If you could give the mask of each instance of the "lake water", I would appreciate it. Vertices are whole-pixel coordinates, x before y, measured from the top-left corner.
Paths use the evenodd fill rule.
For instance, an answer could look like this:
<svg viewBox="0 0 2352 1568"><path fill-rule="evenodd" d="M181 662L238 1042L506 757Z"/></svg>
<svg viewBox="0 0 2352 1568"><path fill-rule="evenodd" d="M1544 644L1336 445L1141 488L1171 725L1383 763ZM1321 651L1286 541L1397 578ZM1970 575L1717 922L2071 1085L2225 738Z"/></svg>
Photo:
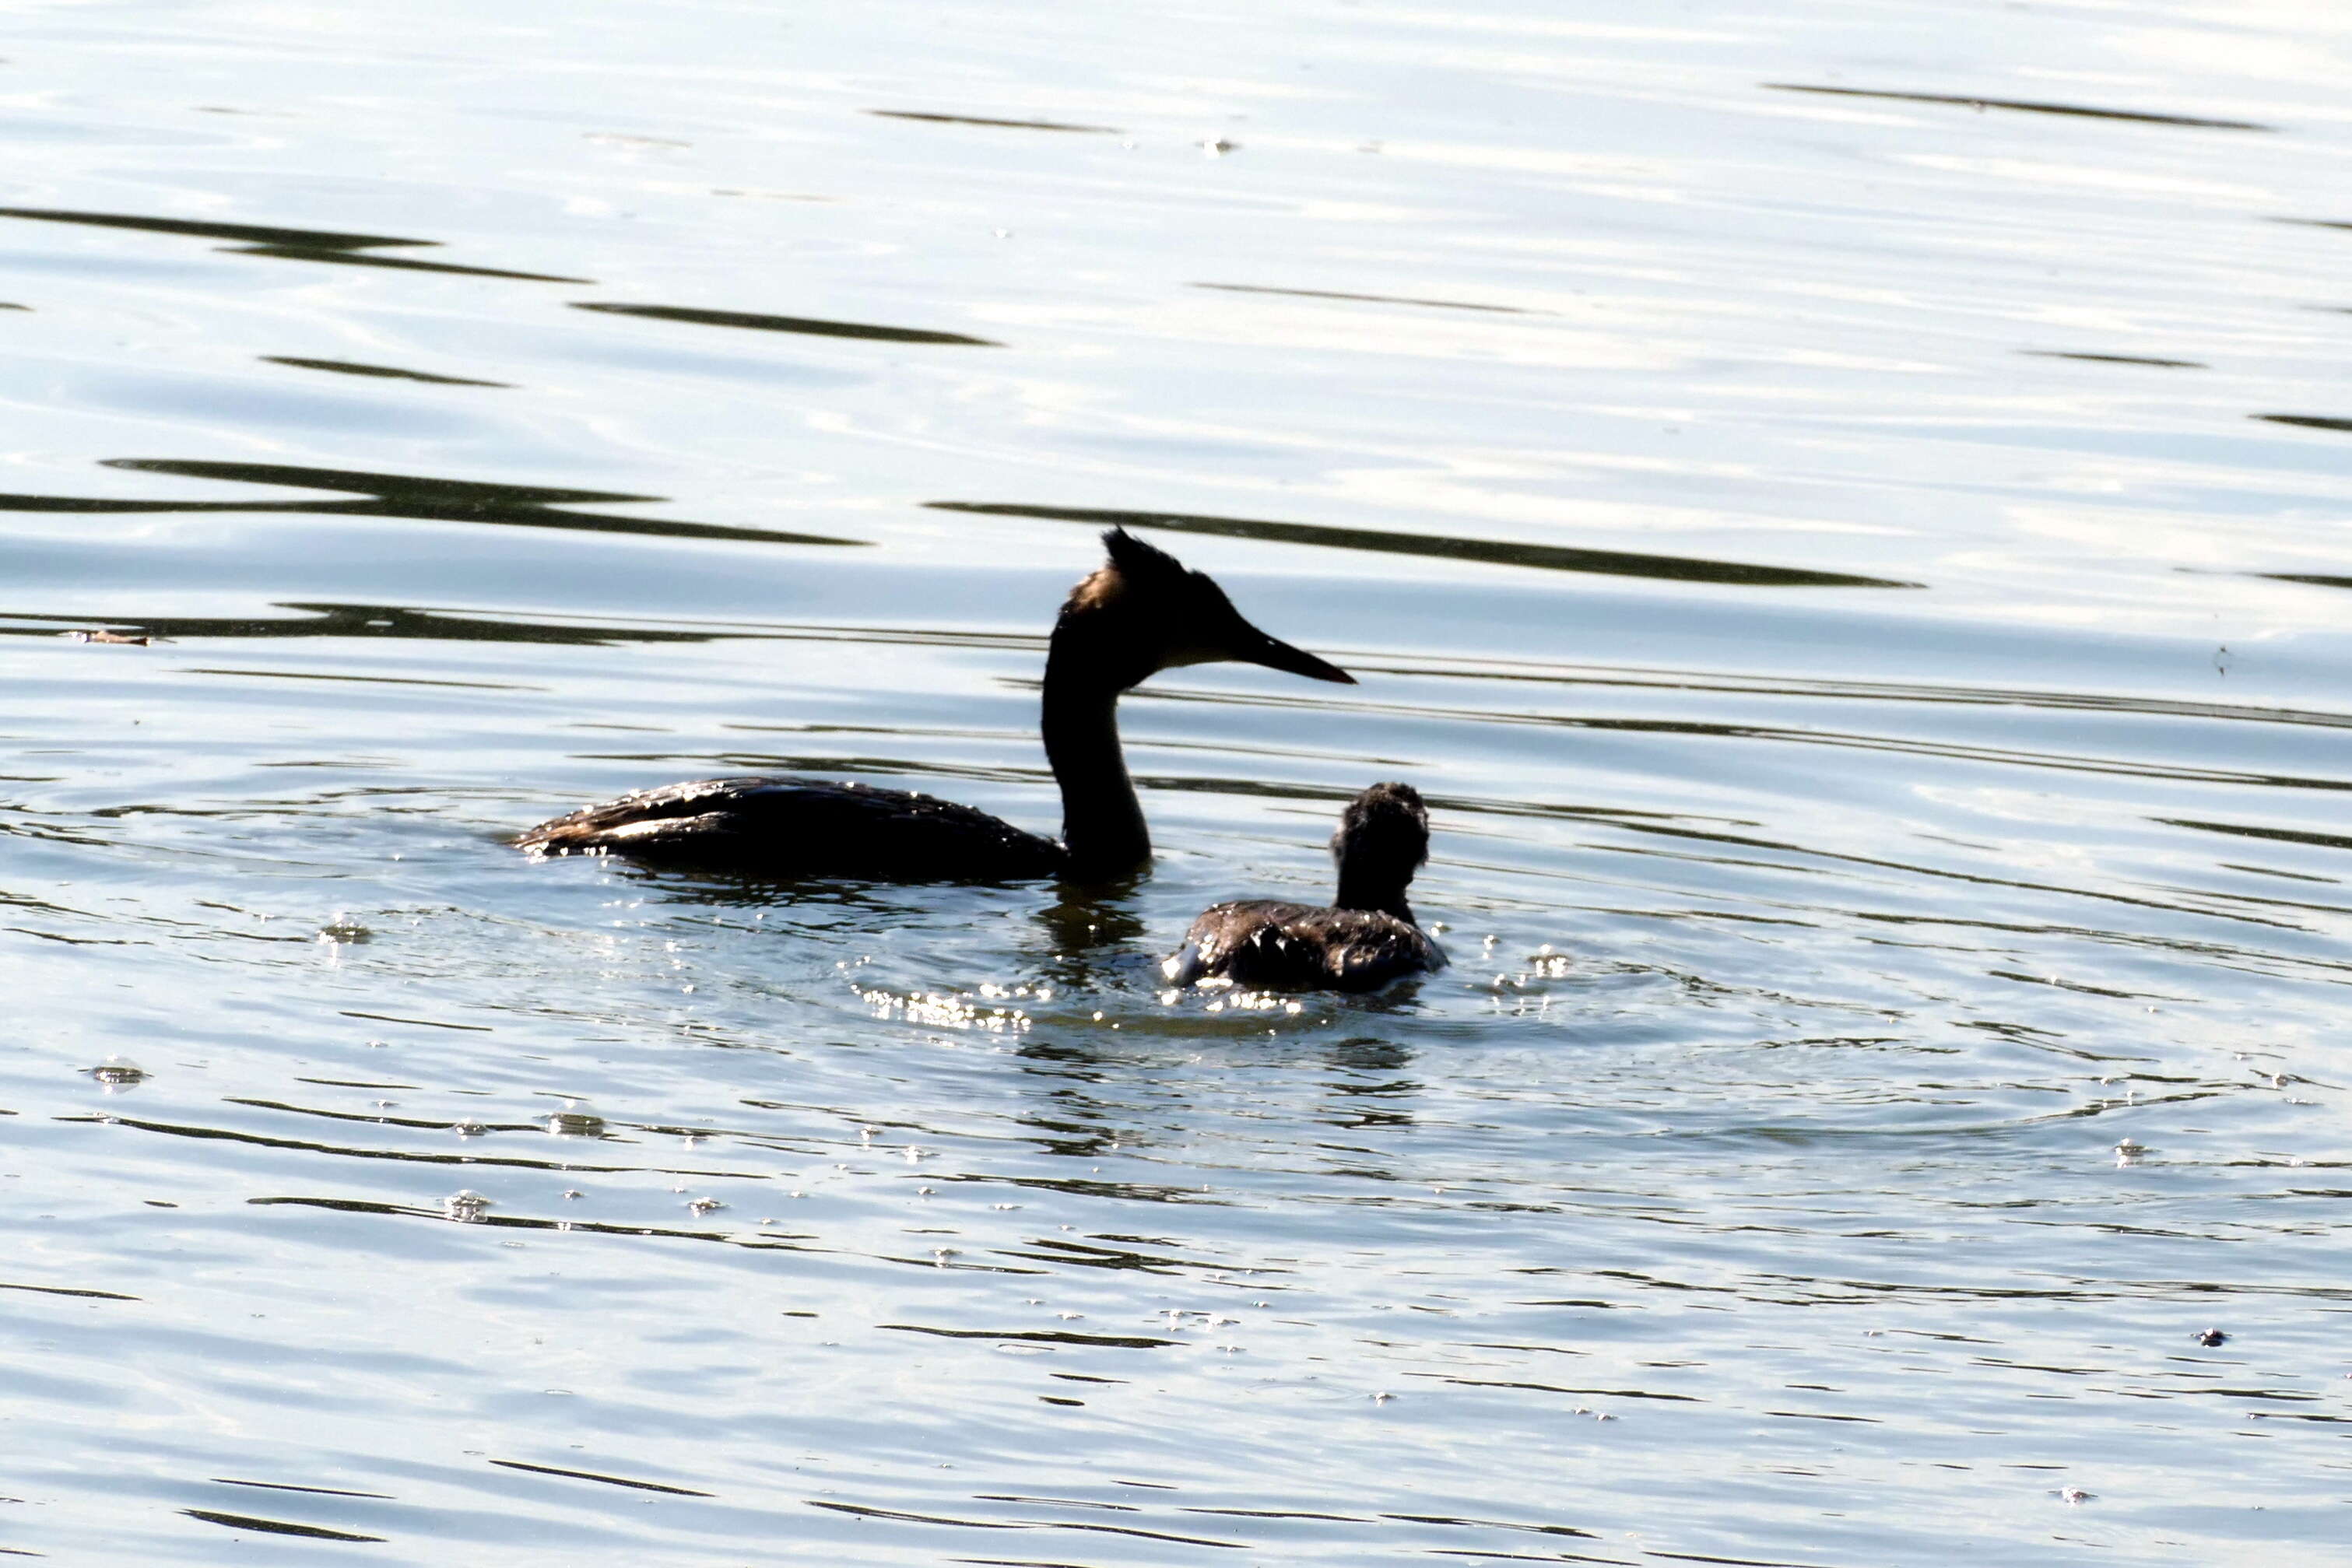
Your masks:
<svg viewBox="0 0 2352 1568"><path fill-rule="evenodd" d="M1381 5L343 6L132 0L20 7L0 53L0 1546L82 1563L1322 1563L2296 1564L2352 1562L2352 1130L2342 1049L2352 964L2352 535L2351 12L2310 3ZM1260 624L1356 672L1351 689L1227 664L1164 674L1124 708L1160 862L1132 888L763 888L516 855L504 834L623 789L726 772L802 770L929 789L1052 830L1034 713L1045 630L1118 520L1214 574ZM1414 897L1457 964L1377 998L1263 1004L1161 991L1153 965L1207 902L1324 890L1337 803L1387 777L1426 793L1437 839Z"/></svg>

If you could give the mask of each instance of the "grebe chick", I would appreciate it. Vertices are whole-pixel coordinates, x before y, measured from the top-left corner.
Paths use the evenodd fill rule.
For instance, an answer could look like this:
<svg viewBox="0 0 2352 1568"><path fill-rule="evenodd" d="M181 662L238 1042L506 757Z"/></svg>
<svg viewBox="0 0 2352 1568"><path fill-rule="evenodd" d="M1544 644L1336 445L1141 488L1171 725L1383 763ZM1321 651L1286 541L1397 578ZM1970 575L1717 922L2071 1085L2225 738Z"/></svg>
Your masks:
<svg viewBox="0 0 2352 1568"><path fill-rule="evenodd" d="M1119 695L1163 669L1219 661L1248 662L1323 681L1354 684L1344 670L1269 636L1244 619L1213 580L1118 528L1102 535L1108 559L1070 592L1051 635L1043 685L1042 739L1064 803L1061 841L1028 832L977 810L926 795L854 783L778 777L742 777L695 781L639 791L539 824L517 837L515 845L541 856L599 852L778 879L846 877L898 882L1000 881L1049 877L1082 882L1111 880L1148 864L1151 843L1124 760L1115 715Z"/></svg>
<svg viewBox="0 0 2352 1568"><path fill-rule="evenodd" d="M1336 901L1328 908L1270 901L1244 901L1216 904L1195 918L1182 949L1163 962L1162 972L1175 985L1221 977L1246 989L1370 991L1407 975L1441 969L1449 961L1441 947L1416 925L1405 894L1412 875L1427 858L1429 832L1426 810L1416 790L1403 783L1379 783L1350 800L1330 844L1339 873Z"/></svg>

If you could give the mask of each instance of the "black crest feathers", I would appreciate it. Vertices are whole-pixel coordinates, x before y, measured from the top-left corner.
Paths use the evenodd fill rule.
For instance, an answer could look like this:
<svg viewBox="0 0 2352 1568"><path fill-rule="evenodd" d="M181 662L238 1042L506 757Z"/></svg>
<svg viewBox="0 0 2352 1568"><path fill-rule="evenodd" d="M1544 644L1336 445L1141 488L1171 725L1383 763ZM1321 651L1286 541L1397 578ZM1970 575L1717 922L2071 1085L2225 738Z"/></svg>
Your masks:
<svg viewBox="0 0 2352 1568"><path fill-rule="evenodd" d="M1162 549L1129 533L1124 528L1113 528L1100 536L1110 563L1123 574L1136 580L1172 580L1193 575L1178 560Z"/></svg>

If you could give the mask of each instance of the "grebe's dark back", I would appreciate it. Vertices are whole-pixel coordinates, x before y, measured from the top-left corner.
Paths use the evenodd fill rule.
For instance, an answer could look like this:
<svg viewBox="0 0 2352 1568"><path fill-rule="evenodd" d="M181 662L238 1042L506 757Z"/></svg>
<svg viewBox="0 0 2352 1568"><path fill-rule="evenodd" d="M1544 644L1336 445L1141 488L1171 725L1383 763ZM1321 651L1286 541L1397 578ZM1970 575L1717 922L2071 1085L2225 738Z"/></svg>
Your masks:
<svg viewBox="0 0 2352 1568"><path fill-rule="evenodd" d="M1319 680L1353 684L1346 672L1261 632L1242 617L1214 580L1116 528L1102 537L1109 559L1071 591L1052 633L1044 681L1043 739L1064 803L1061 841L1024 831L984 812L929 796L854 783L772 777L712 779L639 791L536 825L515 839L517 846L541 855L602 853L782 879L843 876L891 881L997 881L1054 876L1078 881L1108 881L1143 866L1151 856L1149 834L1122 754L1115 716L1118 695L1162 669L1216 661L1248 662Z"/></svg>
<svg viewBox="0 0 2352 1568"><path fill-rule="evenodd" d="M1339 873L1337 897L1329 907L1268 901L1243 901L1214 905L1193 921L1182 949L1163 963L1163 974L1176 985L1219 978L1255 990L1372 990L1407 975L1435 970L1448 962L1441 947L1416 925L1406 894L1412 877L1427 858L1429 835L1425 807L1412 786L1380 782L1350 800L1331 844Z"/></svg>

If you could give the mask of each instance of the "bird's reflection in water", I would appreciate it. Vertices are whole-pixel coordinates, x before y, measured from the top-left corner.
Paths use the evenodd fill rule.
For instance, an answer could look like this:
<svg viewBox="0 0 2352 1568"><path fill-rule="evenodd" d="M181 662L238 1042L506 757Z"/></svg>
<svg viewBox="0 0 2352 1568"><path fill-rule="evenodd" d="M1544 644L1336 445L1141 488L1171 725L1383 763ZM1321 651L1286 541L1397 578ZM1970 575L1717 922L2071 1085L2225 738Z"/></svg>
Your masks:
<svg viewBox="0 0 2352 1568"><path fill-rule="evenodd" d="M1062 884L1055 887L1053 901L1039 909L1034 918L1045 937L1047 953L1040 973L1058 989L1095 989L1119 977L1120 971L1133 969L1148 956L1140 952L1147 925L1133 907L1140 875L1130 875L1112 882L1089 885Z"/></svg>
<svg viewBox="0 0 2352 1568"><path fill-rule="evenodd" d="M1402 1071L1412 1061L1413 1052L1407 1047L1391 1040L1373 1037L1355 1037L1337 1042L1328 1049L1328 1058L1332 1066L1350 1074L1360 1076ZM1358 1093L1391 1092L1403 1087L1418 1088L1419 1084L1349 1082L1342 1086L1342 1092Z"/></svg>
<svg viewBox="0 0 2352 1568"><path fill-rule="evenodd" d="M1378 1037L1352 1037L1331 1045L1325 1055L1333 1071L1328 1086L1333 1097L1325 1109L1336 1125L1352 1128L1401 1128L1414 1125L1413 1113L1398 1103L1366 1103L1370 1102L1409 1101L1422 1092L1423 1086L1418 1079L1402 1075L1414 1057L1409 1047Z"/></svg>
<svg viewBox="0 0 2352 1568"><path fill-rule="evenodd" d="M616 857L597 857L621 882L669 906L757 912L764 917L774 912L803 908L813 911L853 911L873 918L904 915L903 904L888 897L888 887L845 879L788 881L753 877L717 869L643 866ZM775 923L781 931L809 924L830 925L829 920L798 921L785 920Z"/></svg>

